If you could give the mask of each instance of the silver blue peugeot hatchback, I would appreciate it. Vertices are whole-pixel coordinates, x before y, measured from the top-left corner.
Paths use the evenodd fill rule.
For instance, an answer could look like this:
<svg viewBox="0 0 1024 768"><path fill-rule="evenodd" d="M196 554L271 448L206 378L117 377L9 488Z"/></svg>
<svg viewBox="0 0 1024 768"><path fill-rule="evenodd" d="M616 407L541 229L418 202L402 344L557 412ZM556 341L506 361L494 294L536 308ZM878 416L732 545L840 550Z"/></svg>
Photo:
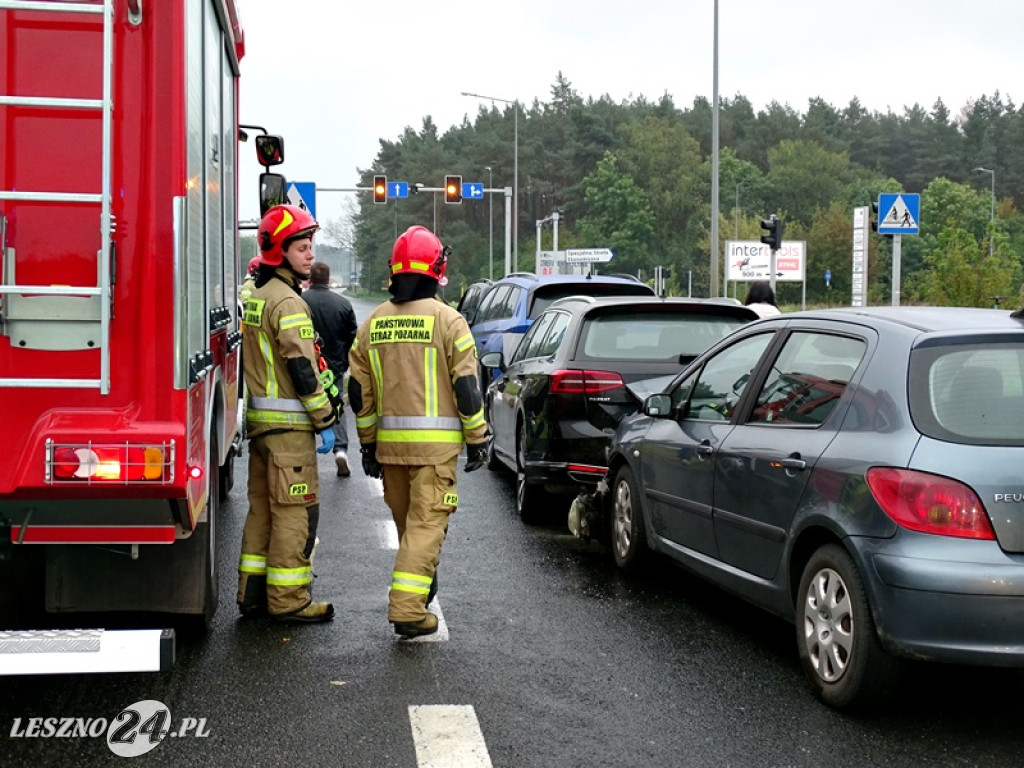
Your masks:
<svg viewBox="0 0 1024 768"><path fill-rule="evenodd" d="M795 623L798 655L818 698L837 708L860 706L882 696L898 681L902 658L1024 668L1024 313L982 309L898 307L836 309L788 314L744 326L710 348L682 371L664 393L648 396L642 411L619 424L610 457L606 523L616 564L628 571L653 551L660 552L712 582Z"/></svg>

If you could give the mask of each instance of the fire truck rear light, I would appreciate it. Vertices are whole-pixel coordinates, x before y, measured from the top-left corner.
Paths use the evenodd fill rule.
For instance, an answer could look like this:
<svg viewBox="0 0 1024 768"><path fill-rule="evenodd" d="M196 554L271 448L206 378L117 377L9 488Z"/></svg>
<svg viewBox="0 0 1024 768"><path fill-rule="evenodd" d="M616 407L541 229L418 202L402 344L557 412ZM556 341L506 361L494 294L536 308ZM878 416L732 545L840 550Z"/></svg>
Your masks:
<svg viewBox="0 0 1024 768"><path fill-rule="evenodd" d="M202 467L194 465L189 467L189 475L191 479L197 480L201 478L203 474Z"/></svg>
<svg viewBox="0 0 1024 768"><path fill-rule="evenodd" d="M174 440L161 444L135 444L131 443L111 444L94 443L80 444L59 444L47 439L46 479L49 484L66 483L118 483L125 484L144 483L167 484L173 482Z"/></svg>

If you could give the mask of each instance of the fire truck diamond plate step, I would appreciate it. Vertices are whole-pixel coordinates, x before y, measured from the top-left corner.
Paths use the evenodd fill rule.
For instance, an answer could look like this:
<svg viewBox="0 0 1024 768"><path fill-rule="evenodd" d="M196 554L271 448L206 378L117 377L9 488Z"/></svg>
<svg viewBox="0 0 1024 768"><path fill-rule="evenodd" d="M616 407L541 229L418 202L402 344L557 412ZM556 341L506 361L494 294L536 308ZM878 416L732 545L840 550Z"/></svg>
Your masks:
<svg viewBox="0 0 1024 768"><path fill-rule="evenodd" d="M173 667L175 652L175 632L171 629L109 630L46 630L0 631L0 675L54 674L112 672L167 672Z"/></svg>

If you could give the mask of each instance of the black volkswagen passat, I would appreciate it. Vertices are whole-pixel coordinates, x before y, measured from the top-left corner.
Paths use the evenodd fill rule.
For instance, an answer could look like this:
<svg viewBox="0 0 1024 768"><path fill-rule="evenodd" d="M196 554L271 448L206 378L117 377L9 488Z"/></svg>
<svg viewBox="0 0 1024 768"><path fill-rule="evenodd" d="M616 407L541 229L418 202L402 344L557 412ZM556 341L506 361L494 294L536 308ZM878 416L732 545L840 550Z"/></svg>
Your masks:
<svg viewBox="0 0 1024 768"><path fill-rule="evenodd" d="M596 485L607 473L607 454L615 428L622 417L637 410L646 394L659 390L687 363L714 342L758 316L753 311L730 300L659 298L651 296L605 297L573 296L556 301L536 319L508 361L498 351L481 356L481 365L501 371L486 393L485 412L493 436L489 466L494 470L504 465L517 472L517 508L524 521L533 522L568 505L553 504L549 494L574 495L583 487Z"/></svg>

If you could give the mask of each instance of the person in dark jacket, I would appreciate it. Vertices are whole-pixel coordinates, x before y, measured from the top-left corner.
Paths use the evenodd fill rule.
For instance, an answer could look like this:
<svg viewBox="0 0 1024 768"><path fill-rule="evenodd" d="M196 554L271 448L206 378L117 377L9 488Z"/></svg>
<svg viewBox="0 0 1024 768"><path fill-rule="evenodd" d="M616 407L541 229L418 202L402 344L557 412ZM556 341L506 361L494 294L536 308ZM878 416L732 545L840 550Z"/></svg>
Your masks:
<svg viewBox="0 0 1024 768"><path fill-rule="evenodd" d="M314 327L321 339L321 352L333 373L339 388L344 392L343 381L349 365L348 354L358 328L354 311L348 299L330 289L330 268L325 262L315 261L311 267L309 288L301 294L311 311ZM334 424L335 442L334 452L338 476L350 476L350 471L347 454L348 439L344 416Z"/></svg>

